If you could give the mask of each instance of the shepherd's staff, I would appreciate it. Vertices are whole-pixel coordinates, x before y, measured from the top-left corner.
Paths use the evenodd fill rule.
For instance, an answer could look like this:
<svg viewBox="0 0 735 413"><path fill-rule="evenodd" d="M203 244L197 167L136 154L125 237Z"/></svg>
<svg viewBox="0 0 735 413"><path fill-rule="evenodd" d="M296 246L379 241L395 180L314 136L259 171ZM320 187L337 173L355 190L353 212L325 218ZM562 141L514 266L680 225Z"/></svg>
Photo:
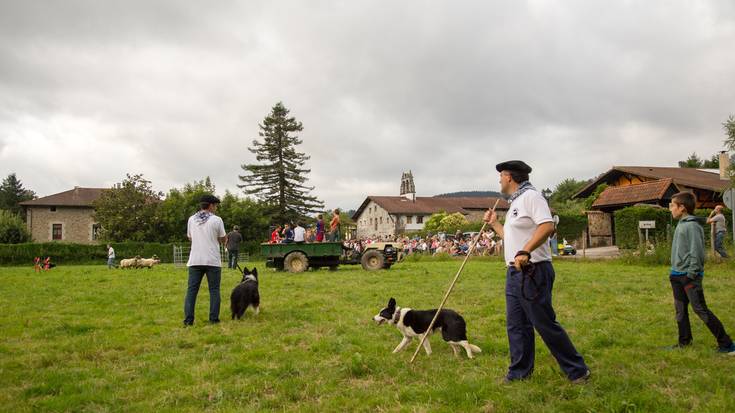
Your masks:
<svg viewBox="0 0 735 413"><path fill-rule="evenodd" d="M484 230L487 223L485 221L468 251L467 254L442 300L430 324L426 331L422 336L418 346L411 359L409 363L413 363L419 352L426 338L431 331L439 314L459 277L469 257L474 250L477 243ZM491 211L494 212L500 200L498 197Z"/></svg>

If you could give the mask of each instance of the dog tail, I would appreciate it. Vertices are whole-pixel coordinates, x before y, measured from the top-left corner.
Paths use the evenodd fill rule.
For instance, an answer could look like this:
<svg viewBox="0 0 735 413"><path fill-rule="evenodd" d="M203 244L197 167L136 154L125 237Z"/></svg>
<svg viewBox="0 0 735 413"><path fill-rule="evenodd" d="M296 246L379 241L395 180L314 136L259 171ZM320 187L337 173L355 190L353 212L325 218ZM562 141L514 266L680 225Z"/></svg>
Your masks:
<svg viewBox="0 0 735 413"><path fill-rule="evenodd" d="M470 348L473 353L480 353L483 351L477 346L472 344L468 344Z"/></svg>

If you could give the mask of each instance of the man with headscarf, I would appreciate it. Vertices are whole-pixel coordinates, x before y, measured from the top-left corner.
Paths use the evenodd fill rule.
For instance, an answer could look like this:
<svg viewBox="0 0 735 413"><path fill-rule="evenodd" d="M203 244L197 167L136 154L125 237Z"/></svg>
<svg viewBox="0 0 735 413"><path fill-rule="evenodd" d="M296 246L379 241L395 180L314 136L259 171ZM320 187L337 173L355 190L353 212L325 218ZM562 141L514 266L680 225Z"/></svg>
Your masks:
<svg viewBox="0 0 735 413"><path fill-rule="evenodd" d="M507 268L506 281L506 321L511 360L508 372L504 379L505 383L526 379L533 373L535 352L534 329L538 332L568 378L572 383L581 384L588 380L590 372L582 357L575 348L566 332L558 322L552 304L552 290L555 277L548 240L554 229L554 224L547 201L529 182L531 167L522 161L514 160L498 164L496 168L500 175L501 192L509 197L510 206L502 226L498 221L494 211L486 212L484 219L504 241Z"/></svg>
<svg viewBox="0 0 735 413"><path fill-rule="evenodd" d="M224 243L226 236L223 220L215 214L220 200L213 195L208 194L201 197L200 202L200 210L189 218L187 225L187 235L191 242L191 249L187 265L188 269L188 285L184 308L185 313L184 326L190 326L194 324L195 303L202 279L206 274L210 296L210 303L209 322L213 324L219 323L220 304L221 300L220 295L221 265L220 244Z"/></svg>

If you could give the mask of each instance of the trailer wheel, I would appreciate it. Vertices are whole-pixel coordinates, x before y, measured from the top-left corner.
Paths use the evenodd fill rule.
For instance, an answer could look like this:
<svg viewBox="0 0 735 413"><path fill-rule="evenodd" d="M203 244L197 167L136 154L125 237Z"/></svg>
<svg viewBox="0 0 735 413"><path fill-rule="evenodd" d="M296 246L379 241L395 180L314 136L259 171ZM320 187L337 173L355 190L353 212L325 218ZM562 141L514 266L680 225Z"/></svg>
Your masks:
<svg viewBox="0 0 735 413"><path fill-rule="evenodd" d="M373 271L378 270L383 268L384 264L384 257L381 251L373 250L366 251L361 258L361 264L363 268L368 271Z"/></svg>
<svg viewBox="0 0 735 413"><path fill-rule="evenodd" d="M285 257L284 264L284 268L288 271L292 273L300 273L304 271L308 268L308 260L305 254L297 251L289 254Z"/></svg>

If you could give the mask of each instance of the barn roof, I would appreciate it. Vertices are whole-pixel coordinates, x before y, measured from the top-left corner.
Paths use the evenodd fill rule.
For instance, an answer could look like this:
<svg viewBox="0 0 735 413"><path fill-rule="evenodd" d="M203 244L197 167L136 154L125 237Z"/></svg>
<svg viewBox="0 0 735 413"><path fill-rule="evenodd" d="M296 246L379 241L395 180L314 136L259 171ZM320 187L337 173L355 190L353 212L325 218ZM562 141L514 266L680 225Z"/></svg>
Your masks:
<svg viewBox="0 0 735 413"><path fill-rule="evenodd" d="M493 197L416 197L415 202L403 196L368 196L354 214L352 218L357 220L369 203L373 201L384 209L390 214L403 214L428 215L443 211L449 213L459 212L463 214L467 214L473 210L484 210L492 208L495 204L496 200L500 199L497 206L497 210L507 210L510 206L504 199Z"/></svg>
<svg viewBox="0 0 735 413"><path fill-rule="evenodd" d="M104 188L86 188L76 187L73 189L55 194L29 201L21 202L20 205L25 206L62 206L85 207L92 207L93 202L97 200L106 189Z"/></svg>

